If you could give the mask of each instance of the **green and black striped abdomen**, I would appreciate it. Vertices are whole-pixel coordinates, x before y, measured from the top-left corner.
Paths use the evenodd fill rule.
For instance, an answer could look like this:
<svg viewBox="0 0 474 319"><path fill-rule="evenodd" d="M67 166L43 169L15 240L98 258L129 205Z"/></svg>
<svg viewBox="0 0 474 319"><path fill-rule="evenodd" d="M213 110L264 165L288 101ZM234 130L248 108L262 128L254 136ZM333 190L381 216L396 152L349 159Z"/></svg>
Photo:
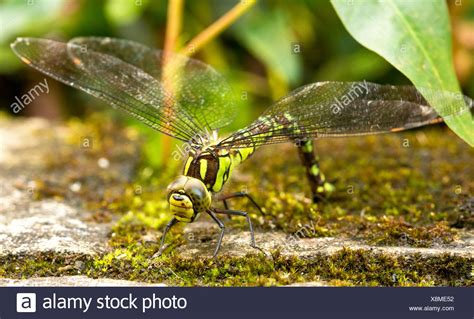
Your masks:
<svg viewBox="0 0 474 319"><path fill-rule="evenodd" d="M320 200L334 191L334 187L331 183L327 182L325 176L320 170L319 159L314 150L313 140L304 140L297 143L300 158L304 166L305 166L307 178L313 195L313 200L316 202Z"/></svg>

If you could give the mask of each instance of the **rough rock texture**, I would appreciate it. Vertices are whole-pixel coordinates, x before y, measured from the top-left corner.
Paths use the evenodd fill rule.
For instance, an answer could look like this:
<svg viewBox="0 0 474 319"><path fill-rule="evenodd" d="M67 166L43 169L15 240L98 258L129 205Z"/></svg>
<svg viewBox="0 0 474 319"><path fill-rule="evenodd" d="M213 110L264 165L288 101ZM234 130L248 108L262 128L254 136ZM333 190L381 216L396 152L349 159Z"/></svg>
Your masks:
<svg viewBox="0 0 474 319"><path fill-rule="evenodd" d="M55 125L40 119L10 121L0 119L0 255L17 254L34 255L38 253L50 252L92 255L106 250L107 238L111 223L97 223L90 220L90 213L85 209L79 198L89 189L110 188L104 186L105 180L101 175L105 170L114 177L108 183L114 182L119 192L120 183L127 181L132 176L133 155L123 162L116 153L110 160L97 151L81 147L79 138L71 141L71 134L63 126Z"/></svg>
<svg viewBox="0 0 474 319"><path fill-rule="evenodd" d="M302 258L310 258L320 254L325 254L330 255L344 248L350 248L356 250L361 249L370 251L374 253L385 253L393 256L421 254L423 256L435 258L444 254L448 254L460 257L474 258L474 235L472 231L466 232L462 238L452 243L440 245L428 248L422 248L403 246L372 246L350 239L330 237L314 238L298 238L289 236L281 232L256 232L255 236L257 245L266 253L276 249L280 249L282 255L296 255ZM188 240L187 244L177 248L178 253L183 256L196 257L205 254L212 255L218 235L218 229L212 221L207 219L188 225L184 230L186 238L189 238L191 234L211 236L211 240L204 242ZM226 234L224 237L220 253L232 256L243 256L248 253L257 252L254 248L250 247L250 236L249 232L226 228Z"/></svg>
<svg viewBox="0 0 474 319"><path fill-rule="evenodd" d="M0 279L0 285L95 286L128 285L145 285L146 281L171 284L218 284L232 277L238 277L242 269L247 272L248 285L271 285L275 283L312 286L330 285L332 279L343 279L342 284L389 284L376 278L371 281L364 281L365 268L355 269L363 274L352 281L334 275L297 277L284 260L280 260L279 268L271 268L271 254L277 250L282 258L310 261L315 261L316 267L322 259L329 259L345 248L355 251L362 250L378 257L375 261L385 260L383 256L402 257L420 256L423 261L430 260L432 265L440 265L434 272L440 277L439 281L415 277L406 283L430 285L433 281L440 285L460 280L460 285L467 285L474 253L474 232L465 226L469 220L463 222L452 241L435 241L426 248L394 243L390 246L370 245L360 237L334 232L329 236L324 233L316 238L294 238L280 224L277 231L270 231L264 222L255 221L256 243L266 255L253 256L257 262L269 262L254 274L245 254L260 252L249 246L250 236L246 228L225 219L226 231L219 256L224 258L216 261L209 258L213 253L218 236L218 227L206 216L183 228L184 236L169 236L167 242L172 244L173 254L167 248L162 259L157 258L158 266L151 265L151 257L158 247L161 234L156 225L170 217L165 213L166 201L161 197L152 203L140 194L124 195L124 189L138 176L134 175L138 160L139 144L123 131L104 124L106 132L97 132L83 123L60 125L37 119L7 120L0 118L0 276L30 279ZM294 213L294 209L281 206L282 217L275 218L276 222L286 223L284 212ZM107 279L90 279L84 276L137 279L137 282ZM273 282L258 277L261 271L269 278L276 271L281 272ZM246 183L262 180L250 173ZM227 260L235 264L231 267L215 266ZM163 194L161 190L155 193L147 194L156 199ZM277 203L288 205L288 198L279 198ZM411 271L412 265L408 263L400 272ZM84 137L93 142L84 148ZM456 257L458 265L445 256ZM452 270L444 277L449 262ZM273 200L280 192L266 196ZM295 276L295 280L284 280L289 275ZM469 185L462 187L470 195ZM436 227L424 231L436 233ZM164 188L161 178L156 185ZM269 158L261 162L273 164ZM467 212L467 217L472 218L472 212ZM295 177L295 184L299 183L299 177ZM341 273L347 273L342 265ZM201 281L194 279L207 276ZM269 177L275 177L272 170ZM136 206L126 204L141 203ZM41 278L28 277L48 276Z"/></svg>
<svg viewBox="0 0 474 319"><path fill-rule="evenodd" d="M330 286L327 282L321 281L311 281L313 282L296 283L288 285L288 287L323 287Z"/></svg>
<svg viewBox="0 0 474 319"><path fill-rule="evenodd" d="M166 286L163 284L152 284L133 281L109 279L107 278L101 278L95 279L84 276L66 276L62 277L51 277L33 278L21 280L15 279L0 279L0 286L5 286L9 287L22 286L20 287L28 286L32 287L37 286L41 287L42 286L64 287L69 286L84 286L97 287L140 286L152 286L157 287Z"/></svg>
<svg viewBox="0 0 474 319"><path fill-rule="evenodd" d="M87 215L85 211L64 203L60 203L50 200L28 203L28 199L14 191L16 199L9 198L13 203L7 211L0 210L0 254L31 254L39 252L63 252L90 255L105 251L109 229L109 224L88 223L84 221ZM0 200L4 200L5 196L0 195Z"/></svg>

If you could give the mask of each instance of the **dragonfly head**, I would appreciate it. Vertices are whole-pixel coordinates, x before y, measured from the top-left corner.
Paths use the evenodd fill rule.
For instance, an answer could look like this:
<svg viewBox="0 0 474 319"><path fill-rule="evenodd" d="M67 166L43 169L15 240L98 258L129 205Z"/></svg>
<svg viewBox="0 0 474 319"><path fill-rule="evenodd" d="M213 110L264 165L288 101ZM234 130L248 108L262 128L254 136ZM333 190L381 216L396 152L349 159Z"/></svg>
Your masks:
<svg viewBox="0 0 474 319"><path fill-rule="evenodd" d="M198 214L205 211L210 208L211 202L211 195L203 183L203 182L198 179L192 177L181 175L170 184L167 189L168 191L168 200L172 214L180 221L185 222L192 222Z"/></svg>

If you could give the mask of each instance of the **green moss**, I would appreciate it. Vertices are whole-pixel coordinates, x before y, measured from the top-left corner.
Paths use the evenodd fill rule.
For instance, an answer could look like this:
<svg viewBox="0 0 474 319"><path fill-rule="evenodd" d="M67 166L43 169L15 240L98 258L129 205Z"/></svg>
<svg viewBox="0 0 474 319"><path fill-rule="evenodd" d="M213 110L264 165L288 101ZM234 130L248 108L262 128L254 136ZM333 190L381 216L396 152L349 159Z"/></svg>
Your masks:
<svg viewBox="0 0 474 319"><path fill-rule="evenodd" d="M67 274L83 274L82 270L86 268L86 264L90 264L92 262L92 258L81 255L70 255L58 256L57 254L47 253L43 253L35 256L13 255L8 255L0 257L0 277L15 278L24 279L34 277L59 276Z"/></svg>
<svg viewBox="0 0 474 319"><path fill-rule="evenodd" d="M70 275L81 273L93 277L103 277L152 282L164 282L171 285L188 286L200 285L209 286L263 286L284 285L301 282L318 281L328 282L333 285L394 286L469 286L473 284L471 274L473 261L466 258L447 255L430 258L415 255L395 257L363 250L342 249L330 256L320 255L310 259L283 256L275 250L270 257L252 254L242 258L223 256L216 259L208 258L183 258L175 255L153 260L148 259L156 249L156 245L136 244L125 249L121 248L93 260L87 259L83 261L79 270L77 266L77 259L73 257L63 258L45 255L21 258L7 257L0 259L3 276L18 278Z"/></svg>
<svg viewBox="0 0 474 319"><path fill-rule="evenodd" d="M396 245L426 247L449 243L458 238L459 228L472 229L472 216L463 208L470 202L474 187L474 180L466 177L474 175L474 169L471 164L474 151L443 128L429 128L424 130L398 135L375 136L317 141L316 148L320 155L322 172L336 185L336 193L326 202L313 204L295 149L292 145L266 147L260 150L237 170L224 191L229 192L246 190L264 208L266 215L262 217L246 199L233 200L230 207L249 211L257 232L276 230L291 234L301 234L301 230L310 225L312 232L305 232L303 237L343 237L360 240L370 245ZM158 250L159 231L170 218L166 200L166 185L181 171L174 162L166 167L151 169L150 159L145 157L137 170L137 175L133 181L124 182L106 174L98 176L102 183L87 183L80 195L88 209L95 213L90 218L97 222L114 222L109 243L112 252L93 258L81 258L82 267L75 267L77 257L62 257L47 255L16 258L9 256L0 258L0 276L12 277L51 276L82 273L92 277L109 277L150 282L163 282L173 285L283 285L300 282L321 281L334 285L430 286L434 285L467 286L472 285L472 259L447 255L427 257L413 255L396 257L370 251L343 249L329 256L322 255L309 259L284 256L274 251L271 257L253 254L242 257L220 256L216 259L180 257L171 247L169 254L153 261L149 258ZM72 143L89 132L100 142L90 154L68 149L51 159L51 171L64 165L64 158L72 163L72 172L102 156L127 159L131 151L122 152L111 137L117 128L108 124L99 129L99 122L92 120L87 124L77 122L69 123L74 128L67 140ZM55 187L45 181L38 181L38 197L66 198L70 195L65 187L73 178L67 177ZM182 245L186 242L179 227L171 232L173 247ZM248 229L245 219L233 218L225 223L230 228ZM123 138L135 144L141 140L132 131L123 133ZM408 149L401 145L407 138L411 145ZM274 156L276 147L283 156ZM93 179L90 170L85 180Z"/></svg>
<svg viewBox="0 0 474 319"><path fill-rule="evenodd" d="M246 199L231 201L231 207L248 211L258 230L279 230L292 235L310 224L312 232L305 233L305 237L322 237L329 236L357 238L373 245L398 245L422 247L449 243L457 239L458 230L450 226L455 224L469 227L469 223L464 221L461 207L469 198L468 194L474 189L474 182L464 177L473 172L469 164L474 152L460 141L454 140L447 131L439 128L425 129L430 138L417 136L424 133L417 131L400 135L372 136L349 139L321 140L316 144L322 160L321 166L328 176L335 175L337 191L328 201L317 204L311 202L308 187L304 180L304 171L299 162L293 145L273 146L285 149L286 157L275 157L271 147L262 149L240 167L226 187L227 192L243 190L249 192L266 211L266 215L262 217ZM152 233L161 228L170 217L167 208L165 186L179 173L179 169L150 169L145 158L134 184L127 186L124 194L108 200L104 210L124 213L115 227L112 243L132 243L148 233ZM245 219L234 218L228 222L229 227L247 229ZM406 139L410 147L403 147Z"/></svg>
<svg viewBox="0 0 474 319"><path fill-rule="evenodd" d="M304 180L304 172L299 163L294 146L280 146L279 152L286 155L276 157L269 146L241 166L242 175L231 180L229 189L244 189L253 194L258 203L262 203L268 213L264 218L254 212L253 217L263 229L275 229L290 233L296 232L302 226L314 223L324 229L315 236L357 237L369 244L425 247L452 242L458 237L458 228L472 229L472 217L467 208L472 201L471 197L474 190L474 179L468 177L474 175L471 163L474 151L446 130L436 127L396 135L374 136L339 139L324 139L316 143L316 149L321 158L321 169L336 186L336 192L328 201L317 204L311 204L309 189ZM241 201L238 207L253 212L253 206ZM242 228L246 223L240 222Z"/></svg>
<svg viewBox="0 0 474 319"><path fill-rule="evenodd" d="M364 220L358 224L365 228L359 232L369 241L369 243L376 245L400 245L405 246L428 247L432 246L434 244L446 244L456 240L456 230L450 228L447 224L442 222L426 226L414 226L406 222L402 219L396 219L389 216L383 216L383 217L364 223Z"/></svg>

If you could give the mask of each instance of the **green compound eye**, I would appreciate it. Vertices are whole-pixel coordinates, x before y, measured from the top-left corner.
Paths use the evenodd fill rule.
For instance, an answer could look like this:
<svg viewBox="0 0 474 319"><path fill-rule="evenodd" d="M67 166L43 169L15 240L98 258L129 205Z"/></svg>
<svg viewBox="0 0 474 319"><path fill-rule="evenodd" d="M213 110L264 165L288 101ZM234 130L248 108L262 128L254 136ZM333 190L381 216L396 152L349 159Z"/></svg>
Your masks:
<svg viewBox="0 0 474 319"><path fill-rule="evenodd" d="M211 195L205 186L203 182L195 178L181 175L168 186L168 200L170 204L175 203L184 202L189 199L194 209L195 214L205 211L210 208L211 202Z"/></svg>
<svg viewBox="0 0 474 319"><path fill-rule="evenodd" d="M170 196L170 195L174 193L179 193L183 194L185 193L184 188L185 185L188 177L181 175L168 185L167 189L168 195L168 200Z"/></svg>
<svg viewBox="0 0 474 319"><path fill-rule="evenodd" d="M198 213L203 212L210 208L211 202L211 193L207 189L202 181L198 180L199 179L189 177L184 189L185 193L189 196L194 206L194 210Z"/></svg>

